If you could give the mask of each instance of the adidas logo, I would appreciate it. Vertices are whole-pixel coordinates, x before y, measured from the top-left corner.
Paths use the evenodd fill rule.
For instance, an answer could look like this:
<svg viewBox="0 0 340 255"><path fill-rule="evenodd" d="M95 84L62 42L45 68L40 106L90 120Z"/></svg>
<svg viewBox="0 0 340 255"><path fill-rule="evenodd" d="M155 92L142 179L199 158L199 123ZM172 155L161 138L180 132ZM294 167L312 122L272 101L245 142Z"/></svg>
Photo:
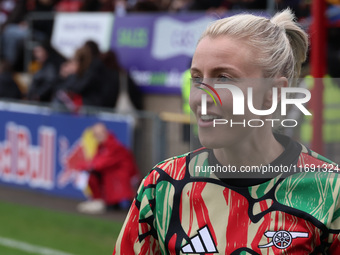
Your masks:
<svg viewBox="0 0 340 255"><path fill-rule="evenodd" d="M216 253L218 252L210 232L207 226L204 226L204 227L198 230L198 234L191 238L189 243L181 247L182 252L187 254L200 253Z"/></svg>

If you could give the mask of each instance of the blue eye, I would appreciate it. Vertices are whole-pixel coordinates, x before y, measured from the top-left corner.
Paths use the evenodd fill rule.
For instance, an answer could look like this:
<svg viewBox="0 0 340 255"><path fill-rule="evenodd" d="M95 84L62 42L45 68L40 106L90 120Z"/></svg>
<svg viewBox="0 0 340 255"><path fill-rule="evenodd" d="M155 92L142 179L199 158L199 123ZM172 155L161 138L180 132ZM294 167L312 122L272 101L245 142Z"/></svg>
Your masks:
<svg viewBox="0 0 340 255"><path fill-rule="evenodd" d="M192 77L192 83L194 84L198 84L202 82L204 80L200 77Z"/></svg>
<svg viewBox="0 0 340 255"><path fill-rule="evenodd" d="M230 82L234 80L226 76L220 76L219 78L218 76L218 81L221 82Z"/></svg>

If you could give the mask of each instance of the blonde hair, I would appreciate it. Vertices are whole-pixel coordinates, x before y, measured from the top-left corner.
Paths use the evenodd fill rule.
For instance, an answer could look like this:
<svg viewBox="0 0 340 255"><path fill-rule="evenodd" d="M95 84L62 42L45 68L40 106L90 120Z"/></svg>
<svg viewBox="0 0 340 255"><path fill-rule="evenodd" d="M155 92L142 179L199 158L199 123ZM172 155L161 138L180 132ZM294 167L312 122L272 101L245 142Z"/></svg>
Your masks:
<svg viewBox="0 0 340 255"><path fill-rule="evenodd" d="M277 75L285 76L291 82L300 75L301 65L306 59L308 44L308 36L305 31L299 27L295 21L293 13L288 9L278 13L270 19L249 14L241 14L218 20L209 26L202 35L201 39L206 36L215 37L226 35L243 41L256 50L259 54L256 60L259 65L263 68L265 77L274 77Z"/></svg>

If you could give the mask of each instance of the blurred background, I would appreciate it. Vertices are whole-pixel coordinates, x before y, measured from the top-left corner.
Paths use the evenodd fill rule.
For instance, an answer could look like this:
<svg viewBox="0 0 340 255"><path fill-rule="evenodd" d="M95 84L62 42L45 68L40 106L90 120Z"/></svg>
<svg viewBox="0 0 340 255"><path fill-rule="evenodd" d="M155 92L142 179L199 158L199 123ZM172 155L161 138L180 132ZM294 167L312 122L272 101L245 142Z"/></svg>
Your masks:
<svg viewBox="0 0 340 255"><path fill-rule="evenodd" d="M100 143L95 143L89 132L95 123L102 123L124 148L132 153L130 160L135 162L139 173L129 180L132 188L136 189L141 178L147 174L156 163L169 157L190 151L190 112L188 108L188 96L190 89L188 73L195 47L204 28L214 20L246 11L269 17L275 12L289 7L293 10L299 23L312 37L309 57L302 70L300 86L312 89L312 100L307 105L313 114L313 118L306 118L294 110L289 113L290 117L298 120L299 126L282 131L336 162L340 161L340 0L123 0L0 0L0 216L1 220L0 237L0 254L53 254L57 255L86 254L111 254L118 234L127 212L124 206L111 205L104 210L95 213L79 209L78 203L91 198L81 170L88 170L83 163L90 164ZM121 154L113 152L122 161Z"/></svg>

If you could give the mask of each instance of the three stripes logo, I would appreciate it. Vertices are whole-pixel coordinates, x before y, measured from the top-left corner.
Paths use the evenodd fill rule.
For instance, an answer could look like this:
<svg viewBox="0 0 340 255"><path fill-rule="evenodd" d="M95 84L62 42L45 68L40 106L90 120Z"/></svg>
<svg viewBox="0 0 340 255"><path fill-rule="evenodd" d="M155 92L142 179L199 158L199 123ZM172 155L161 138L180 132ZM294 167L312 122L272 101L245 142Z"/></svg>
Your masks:
<svg viewBox="0 0 340 255"><path fill-rule="evenodd" d="M187 254L206 253L218 253L217 249L214 242L210 232L207 226L204 226L204 227L198 230L198 234L190 238L190 242L182 247L181 249L183 253Z"/></svg>

